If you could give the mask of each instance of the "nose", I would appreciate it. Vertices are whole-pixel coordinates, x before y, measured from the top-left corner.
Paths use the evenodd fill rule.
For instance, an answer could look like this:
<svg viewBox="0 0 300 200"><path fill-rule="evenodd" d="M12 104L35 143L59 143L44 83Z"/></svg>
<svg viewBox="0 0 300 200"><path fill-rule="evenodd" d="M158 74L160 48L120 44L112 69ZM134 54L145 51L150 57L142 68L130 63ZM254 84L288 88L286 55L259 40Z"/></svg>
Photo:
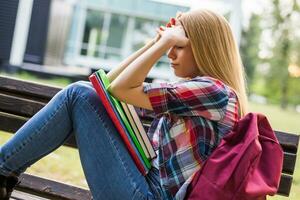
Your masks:
<svg viewBox="0 0 300 200"><path fill-rule="evenodd" d="M176 55L175 48L173 47L171 47L168 52L167 54L168 58L172 59L172 60L176 59Z"/></svg>

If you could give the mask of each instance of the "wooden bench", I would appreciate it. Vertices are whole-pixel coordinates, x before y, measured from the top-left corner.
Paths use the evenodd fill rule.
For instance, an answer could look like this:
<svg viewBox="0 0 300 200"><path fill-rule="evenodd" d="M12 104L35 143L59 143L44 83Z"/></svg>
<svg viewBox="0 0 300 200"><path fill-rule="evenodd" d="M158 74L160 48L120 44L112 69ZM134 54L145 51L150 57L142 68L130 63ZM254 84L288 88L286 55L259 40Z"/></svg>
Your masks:
<svg viewBox="0 0 300 200"><path fill-rule="evenodd" d="M0 130L6 131L12 133L16 132L24 123L44 106L61 88L47 86L25 81L4 77L0 76ZM85 189L73 186L31 175L23 174L21 177L21 183L16 189L26 194L33 194L42 197L52 199L73 199L84 200L91 199L91 195L89 191ZM275 132L284 152L284 160L282 174L279 189L277 194L285 196L289 196L292 184L294 169L295 171L295 166L299 137L298 135L276 131ZM64 145L76 148L76 142L73 136L68 139ZM143 118L142 120L146 129L148 129L151 121L151 119Z"/></svg>

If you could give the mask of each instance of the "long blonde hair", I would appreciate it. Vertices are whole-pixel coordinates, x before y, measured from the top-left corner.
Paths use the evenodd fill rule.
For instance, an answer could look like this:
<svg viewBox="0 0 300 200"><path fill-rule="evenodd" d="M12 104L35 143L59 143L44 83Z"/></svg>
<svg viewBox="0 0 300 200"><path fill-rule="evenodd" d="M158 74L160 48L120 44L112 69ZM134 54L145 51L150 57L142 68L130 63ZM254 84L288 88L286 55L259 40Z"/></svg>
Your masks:
<svg viewBox="0 0 300 200"><path fill-rule="evenodd" d="M239 51L229 24L224 17L208 10L194 10L186 13L182 13L178 18L184 28L191 43L192 50L201 75L211 76L222 81L234 90L238 98L241 116L244 116L247 112L248 103L247 99L244 68L240 56Z"/></svg>

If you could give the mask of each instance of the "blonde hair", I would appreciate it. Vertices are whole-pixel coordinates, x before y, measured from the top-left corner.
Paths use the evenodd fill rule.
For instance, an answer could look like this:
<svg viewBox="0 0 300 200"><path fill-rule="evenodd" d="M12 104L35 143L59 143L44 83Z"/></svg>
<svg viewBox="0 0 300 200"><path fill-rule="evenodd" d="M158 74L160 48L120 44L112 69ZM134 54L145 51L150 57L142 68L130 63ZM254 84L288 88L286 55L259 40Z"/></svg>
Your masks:
<svg viewBox="0 0 300 200"><path fill-rule="evenodd" d="M248 103L247 99L244 68L240 56L237 45L234 38L229 24L224 17L208 10L196 10L194 11L190 11L186 13L181 13L178 17L191 43L192 50L201 75L209 76L218 79L222 81L234 90L238 98L241 116L244 116L247 112Z"/></svg>

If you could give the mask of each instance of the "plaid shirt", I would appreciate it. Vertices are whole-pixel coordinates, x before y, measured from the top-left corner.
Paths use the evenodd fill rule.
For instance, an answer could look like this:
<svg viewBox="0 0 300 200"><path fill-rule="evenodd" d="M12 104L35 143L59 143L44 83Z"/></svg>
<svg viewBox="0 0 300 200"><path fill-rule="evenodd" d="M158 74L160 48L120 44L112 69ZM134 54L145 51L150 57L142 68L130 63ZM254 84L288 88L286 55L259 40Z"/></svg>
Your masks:
<svg viewBox="0 0 300 200"><path fill-rule="evenodd" d="M148 132L148 134L155 149L158 153L158 165L161 184L167 199L183 199L185 195L187 187L191 181L196 171L198 171L203 163L217 146L224 135L231 131L238 119L238 109L237 98L234 92L227 86L220 81L212 78L204 76L172 83L153 83L144 85L144 90L148 95L153 108L155 117ZM142 109L144 113L148 111Z"/></svg>

